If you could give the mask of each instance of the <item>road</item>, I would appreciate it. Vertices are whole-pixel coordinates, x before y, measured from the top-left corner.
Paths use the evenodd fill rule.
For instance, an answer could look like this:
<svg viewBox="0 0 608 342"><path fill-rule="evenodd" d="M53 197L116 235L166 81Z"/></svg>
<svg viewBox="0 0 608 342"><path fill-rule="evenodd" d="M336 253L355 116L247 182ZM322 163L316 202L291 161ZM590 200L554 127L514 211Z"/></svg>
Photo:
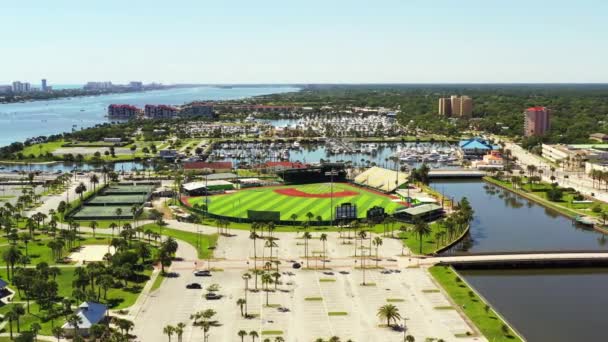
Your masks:
<svg viewBox="0 0 608 342"><path fill-rule="evenodd" d="M544 182L551 182L550 176L554 175L559 184L564 187L571 187L586 195L591 196L591 195L601 201L608 202L608 192L593 187L593 181L583 172L578 172L563 170L557 167L553 173L551 170L552 165L540 157L527 151L518 145L513 143L506 143L505 148L511 150L513 156L517 157L517 162L525 172L528 165L535 165L539 170L543 170L541 176Z"/></svg>

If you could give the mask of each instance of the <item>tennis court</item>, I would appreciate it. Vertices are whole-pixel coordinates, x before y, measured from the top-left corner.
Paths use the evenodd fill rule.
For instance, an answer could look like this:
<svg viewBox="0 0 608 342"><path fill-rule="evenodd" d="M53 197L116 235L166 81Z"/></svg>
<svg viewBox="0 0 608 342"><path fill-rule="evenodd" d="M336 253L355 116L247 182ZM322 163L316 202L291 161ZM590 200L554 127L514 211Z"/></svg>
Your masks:
<svg viewBox="0 0 608 342"><path fill-rule="evenodd" d="M77 213L73 215L74 219L82 220L95 219L127 219L132 218L133 215L131 211L132 206L83 206ZM117 209L119 209L122 211L119 216Z"/></svg>
<svg viewBox="0 0 608 342"><path fill-rule="evenodd" d="M126 194L124 195L103 195L94 197L93 199L87 202L87 204L98 205L117 205L124 204L122 205L136 204L140 204L146 201L146 195L140 194L135 195L131 194Z"/></svg>

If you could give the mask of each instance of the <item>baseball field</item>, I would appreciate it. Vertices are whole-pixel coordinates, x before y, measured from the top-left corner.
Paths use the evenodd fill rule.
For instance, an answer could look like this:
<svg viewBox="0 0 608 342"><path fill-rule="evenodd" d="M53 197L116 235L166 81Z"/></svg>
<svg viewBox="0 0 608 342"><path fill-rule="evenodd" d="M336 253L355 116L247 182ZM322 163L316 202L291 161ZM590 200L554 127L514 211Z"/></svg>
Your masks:
<svg viewBox="0 0 608 342"><path fill-rule="evenodd" d="M297 216L296 221L308 221L308 213L312 213L314 221L318 215L324 220L329 220L331 216L332 200L332 187L330 183L318 183L314 184L283 186L255 188L237 191L225 194L209 196L209 212L218 215L246 218L248 210L265 211L280 211L281 220L292 220L293 213ZM333 183L333 208L343 203L350 203L356 205L358 217L362 218L366 216L367 210L375 206L383 207L388 214L403 206L390 197L376 192L342 183ZM192 197L187 200L189 205L204 204L205 197Z"/></svg>

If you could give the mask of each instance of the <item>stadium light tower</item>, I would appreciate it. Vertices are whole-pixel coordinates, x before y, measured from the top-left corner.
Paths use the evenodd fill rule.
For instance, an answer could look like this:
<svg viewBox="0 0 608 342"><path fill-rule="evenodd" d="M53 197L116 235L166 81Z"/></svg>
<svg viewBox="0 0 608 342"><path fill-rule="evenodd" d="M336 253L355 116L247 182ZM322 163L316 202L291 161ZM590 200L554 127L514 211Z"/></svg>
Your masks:
<svg viewBox="0 0 608 342"><path fill-rule="evenodd" d="M334 217L333 198L333 175L337 175L337 171L333 168L332 167L331 171L325 173L326 176L330 176L330 194L331 192L330 201L330 227L333 228Z"/></svg>

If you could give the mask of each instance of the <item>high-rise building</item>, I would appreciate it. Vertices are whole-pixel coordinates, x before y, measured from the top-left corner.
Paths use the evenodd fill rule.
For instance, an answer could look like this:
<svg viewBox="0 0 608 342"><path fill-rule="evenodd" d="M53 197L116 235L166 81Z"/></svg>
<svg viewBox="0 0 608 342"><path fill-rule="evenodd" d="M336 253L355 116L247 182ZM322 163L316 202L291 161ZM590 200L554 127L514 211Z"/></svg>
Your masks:
<svg viewBox="0 0 608 342"><path fill-rule="evenodd" d="M536 106L527 109L524 113L524 135L528 137L533 136L540 136L545 135L550 128L550 111L546 107Z"/></svg>
<svg viewBox="0 0 608 342"><path fill-rule="evenodd" d="M29 92L31 89L30 83L26 82L14 81L12 84L12 90L14 93L18 93Z"/></svg>
<svg viewBox="0 0 608 342"><path fill-rule="evenodd" d="M42 79L41 82L41 91L43 92L47 92L48 90L47 85L47 81L46 79Z"/></svg>
<svg viewBox="0 0 608 342"><path fill-rule="evenodd" d="M452 116L460 116L461 100L461 98L455 95L452 95L450 98L451 107L452 111Z"/></svg>
<svg viewBox="0 0 608 342"><path fill-rule="evenodd" d="M462 96L460 99L460 103L459 116L464 117L470 117L472 114L472 109L473 105L472 98L467 96Z"/></svg>
<svg viewBox="0 0 608 342"><path fill-rule="evenodd" d="M466 117L470 117L472 113L473 102L471 97L465 96L460 97L455 95L448 98L439 98L439 107L438 114L445 116Z"/></svg>
<svg viewBox="0 0 608 342"><path fill-rule="evenodd" d="M439 112L438 110L439 115L446 116L448 117L452 115L452 109L451 105L450 98L440 98L439 101Z"/></svg>

